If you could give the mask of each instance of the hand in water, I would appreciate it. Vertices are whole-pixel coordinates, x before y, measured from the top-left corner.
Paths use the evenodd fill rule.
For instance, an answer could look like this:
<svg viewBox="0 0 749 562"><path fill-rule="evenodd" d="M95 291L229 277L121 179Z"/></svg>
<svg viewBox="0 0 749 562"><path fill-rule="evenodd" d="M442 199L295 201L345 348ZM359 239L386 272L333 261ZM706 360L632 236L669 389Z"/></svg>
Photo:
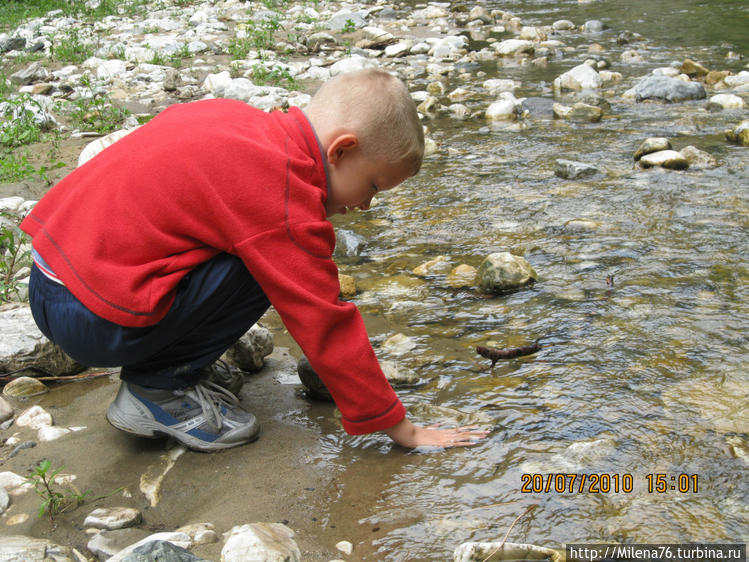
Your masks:
<svg viewBox="0 0 749 562"><path fill-rule="evenodd" d="M435 424L425 427L414 425L405 417L401 422L385 431L391 439L400 445L411 448L423 446L446 447L458 447L475 445L487 436L489 432L476 429L478 426L467 426L451 429L439 429L439 424Z"/></svg>

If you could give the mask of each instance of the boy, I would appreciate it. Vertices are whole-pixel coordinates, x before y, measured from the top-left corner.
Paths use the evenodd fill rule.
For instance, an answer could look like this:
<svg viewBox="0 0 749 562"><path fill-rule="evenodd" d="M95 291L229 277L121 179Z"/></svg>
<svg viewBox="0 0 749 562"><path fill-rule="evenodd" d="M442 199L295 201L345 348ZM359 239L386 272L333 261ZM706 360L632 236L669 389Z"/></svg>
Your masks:
<svg viewBox="0 0 749 562"><path fill-rule="evenodd" d="M273 305L338 404L346 432L355 434L384 431L396 442L406 447L470 445L486 434L467 428L441 430L414 426L405 416L405 409L382 374L356 306L338 300L337 268L331 258L336 238L328 217L355 208L368 209L374 194L393 188L418 171L423 157L423 132L413 103L402 81L382 71L370 70L340 76L324 84L305 110L266 113L235 100L218 99L173 106L97 155L53 187L20 225L32 238L34 260L29 297L33 315L42 332L81 364L122 367L119 393L106 414L116 428L141 436L168 435L196 450L212 451L244 444L258 437L256 418L240 408L235 396L207 379L225 367L215 361Z"/></svg>

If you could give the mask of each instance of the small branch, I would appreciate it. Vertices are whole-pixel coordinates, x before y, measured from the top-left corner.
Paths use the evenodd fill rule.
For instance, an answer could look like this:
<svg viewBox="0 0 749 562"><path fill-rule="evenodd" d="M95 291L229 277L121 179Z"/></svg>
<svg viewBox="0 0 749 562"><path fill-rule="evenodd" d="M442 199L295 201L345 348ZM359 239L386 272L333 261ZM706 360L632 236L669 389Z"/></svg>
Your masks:
<svg viewBox="0 0 749 562"><path fill-rule="evenodd" d="M487 557L482 560L482 562L486 562L499 551L503 548L511 531L517 522L523 517L527 514L534 509L538 507L538 504L534 504L530 506L518 516L516 518L511 525L508 530L504 538L498 547L493 550Z"/></svg>

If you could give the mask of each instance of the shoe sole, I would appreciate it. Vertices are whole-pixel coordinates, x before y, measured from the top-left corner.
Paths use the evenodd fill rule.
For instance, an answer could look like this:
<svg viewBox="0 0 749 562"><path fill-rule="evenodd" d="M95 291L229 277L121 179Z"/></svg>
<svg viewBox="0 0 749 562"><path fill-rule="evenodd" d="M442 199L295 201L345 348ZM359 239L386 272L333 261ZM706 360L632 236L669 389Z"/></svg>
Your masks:
<svg viewBox="0 0 749 562"><path fill-rule="evenodd" d="M208 442L199 439L188 434L171 428L155 421L145 420L141 417L129 416L120 412L110 406L106 415L108 422L115 428L140 437L150 438L171 437L191 449L203 452L213 452L235 447L255 441L259 436L260 425L255 423L252 434L244 440L232 443Z"/></svg>

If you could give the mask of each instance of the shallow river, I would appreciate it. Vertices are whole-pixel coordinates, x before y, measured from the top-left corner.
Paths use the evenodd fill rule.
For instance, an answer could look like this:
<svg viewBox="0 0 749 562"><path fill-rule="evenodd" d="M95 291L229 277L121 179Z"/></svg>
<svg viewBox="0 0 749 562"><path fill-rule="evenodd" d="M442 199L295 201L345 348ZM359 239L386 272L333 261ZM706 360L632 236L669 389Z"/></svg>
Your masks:
<svg viewBox="0 0 749 562"><path fill-rule="evenodd" d="M489 129L483 119L460 121L441 116L428 124L440 151L427 159L421 173L396 190L382 195L373 210L336 219L337 228L365 237L368 243L359 256L338 259L341 269L356 278L361 291L357 298L379 355L419 373L423 384L398 391L417 422L477 422L493 431L488 439L471 449L405 454L380 437L353 438L336 431L324 441L326 468L340 471L340 496L329 508L352 513L347 487L360 488L377 473L379 489L373 505L360 506L361 524L373 527L370 552L357 554L375 560L449 560L454 547L467 540L502 540L515 518L533 504L539 507L516 523L507 540L560 548L570 542L745 542L749 537L749 413L749 150L725 142L722 132L747 117L747 112L706 112L704 100L670 105L633 103L620 95L654 68L690 57L713 69L741 70L747 61L726 58L730 50L749 56L749 4L741 0L709 2L680 0L579 3L569 0L539 0L488 6L509 9L526 24L547 25L560 18L580 23L599 18L610 27L598 35L575 34L564 42L582 48L543 67L495 62L484 67L485 78L471 70L473 84L495 76L523 82L516 95L551 98L552 79L587 58L586 45L598 41L623 81L603 88L612 109L600 124L578 124L531 118L514 127ZM447 286L445 274L419 279L412 268L439 255L475 266L496 250L523 255L539 274L537 284L493 299ZM691 144L717 157L720 167L701 171L641 171L633 168L632 153L649 136L669 136L676 150ZM522 493L523 474L609 474L611 492L603 493L567 489ZM494 371L474 351L475 345L518 346L539 339L544 348L533 356L498 363ZM587 180L566 180L553 176L556 157L596 164L602 173ZM403 355L392 356L379 346L396 332L409 336L417 346ZM648 474L666 474L666 492L648 492ZM629 47L637 49L647 62L623 65L618 56ZM447 407L472 416L424 414L423 403ZM620 46L616 39L624 29L640 33L646 41Z"/></svg>

